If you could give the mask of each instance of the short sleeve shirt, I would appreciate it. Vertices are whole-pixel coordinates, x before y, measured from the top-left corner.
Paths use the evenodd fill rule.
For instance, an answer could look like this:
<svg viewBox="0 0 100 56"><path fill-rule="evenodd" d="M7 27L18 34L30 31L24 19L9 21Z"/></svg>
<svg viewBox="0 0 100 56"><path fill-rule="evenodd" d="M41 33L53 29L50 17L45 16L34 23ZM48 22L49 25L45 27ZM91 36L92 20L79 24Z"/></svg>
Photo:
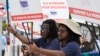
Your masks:
<svg viewBox="0 0 100 56"><path fill-rule="evenodd" d="M6 37L2 35L2 50L5 50L6 38Z"/></svg>
<svg viewBox="0 0 100 56"><path fill-rule="evenodd" d="M81 51L79 45L75 42L69 42L67 45L62 48L61 46L61 50L65 53L66 56L80 56L81 55Z"/></svg>
<svg viewBox="0 0 100 56"><path fill-rule="evenodd" d="M56 50L60 50L60 48L59 41L56 39L54 39L47 43L45 39L43 38L38 38L40 39L35 39L34 41L38 47L47 49Z"/></svg>

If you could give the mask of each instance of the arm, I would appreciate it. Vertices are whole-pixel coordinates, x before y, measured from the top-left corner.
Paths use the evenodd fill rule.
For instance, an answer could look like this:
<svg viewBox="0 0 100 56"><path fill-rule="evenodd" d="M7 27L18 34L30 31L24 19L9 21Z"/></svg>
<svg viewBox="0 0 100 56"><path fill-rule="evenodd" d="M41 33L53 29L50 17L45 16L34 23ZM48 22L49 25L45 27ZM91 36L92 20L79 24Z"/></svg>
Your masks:
<svg viewBox="0 0 100 56"><path fill-rule="evenodd" d="M35 52L37 52L44 55L49 56L65 56L64 52L59 50L51 50L40 48Z"/></svg>
<svg viewBox="0 0 100 56"><path fill-rule="evenodd" d="M8 32L10 32L15 36L22 42L26 44L30 44L29 43L28 39L24 36L17 33L15 29L12 29L14 28L10 25L9 24L7 28Z"/></svg>
<svg viewBox="0 0 100 56"><path fill-rule="evenodd" d="M57 50L51 50L40 48L38 48L34 43L33 45L29 45L30 49L31 52L36 53L37 53L48 56L65 56L65 53L63 51Z"/></svg>
<svg viewBox="0 0 100 56"><path fill-rule="evenodd" d="M12 34L15 36L19 39L19 40L25 44L29 44L29 43L28 39L24 36L17 33L16 34L17 35L14 35L14 33Z"/></svg>

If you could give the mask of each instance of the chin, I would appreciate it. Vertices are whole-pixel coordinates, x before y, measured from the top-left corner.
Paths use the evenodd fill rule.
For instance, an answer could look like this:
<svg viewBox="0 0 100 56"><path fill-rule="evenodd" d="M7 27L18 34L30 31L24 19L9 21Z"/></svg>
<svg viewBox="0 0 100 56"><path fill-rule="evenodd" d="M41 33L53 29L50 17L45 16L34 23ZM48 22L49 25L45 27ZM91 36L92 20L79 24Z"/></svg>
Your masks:
<svg viewBox="0 0 100 56"><path fill-rule="evenodd" d="M57 39L60 41L62 41L62 39L60 38Z"/></svg>
<svg viewBox="0 0 100 56"><path fill-rule="evenodd" d="M61 42L65 40L66 39L59 38L57 39Z"/></svg>

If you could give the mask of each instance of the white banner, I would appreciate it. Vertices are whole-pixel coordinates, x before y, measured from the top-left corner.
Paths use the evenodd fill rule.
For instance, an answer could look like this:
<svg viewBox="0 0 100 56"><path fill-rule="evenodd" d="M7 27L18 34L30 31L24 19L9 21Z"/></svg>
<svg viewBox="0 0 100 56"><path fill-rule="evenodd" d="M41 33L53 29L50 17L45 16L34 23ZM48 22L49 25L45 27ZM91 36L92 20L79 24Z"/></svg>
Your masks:
<svg viewBox="0 0 100 56"><path fill-rule="evenodd" d="M73 18L76 18L78 20L83 20L95 23L100 24L100 8L99 3L100 5L100 0L66 0L68 4L70 12Z"/></svg>
<svg viewBox="0 0 100 56"><path fill-rule="evenodd" d="M12 21L19 21L21 22L26 21L31 21L35 19L42 19L43 18L41 8L40 0L9 0L10 14L11 12Z"/></svg>
<svg viewBox="0 0 100 56"><path fill-rule="evenodd" d="M66 0L41 0L42 11L44 15L44 19L48 19L46 18L53 19L59 19L57 20L61 19L65 19L69 18L69 11L68 6Z"/></svg>

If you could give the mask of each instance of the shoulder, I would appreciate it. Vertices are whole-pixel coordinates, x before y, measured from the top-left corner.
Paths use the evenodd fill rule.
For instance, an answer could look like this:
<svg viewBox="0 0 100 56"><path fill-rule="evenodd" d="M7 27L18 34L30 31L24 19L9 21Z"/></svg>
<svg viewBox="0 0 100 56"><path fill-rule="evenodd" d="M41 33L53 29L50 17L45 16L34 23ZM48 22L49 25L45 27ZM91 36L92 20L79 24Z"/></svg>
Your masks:
<svg viewBox="0 0 100 56"><path fill-rule="evenodd" d="M2 35L2 39L6 39L6 37Z"/></svg>
<svg viewBox="0 0 100 56"><path fill-rule="evenodd" d="M58 40L59 39L53 39L50 43L50 45L58 47L56 46L60 46L60 44Z"/></svg>
<svg viewBox="0 0 100 56"><path fill-rule="evenodd" d="M75 51L73 52L77 51L80 51L80 46L75 42L70 42L67 44L62 48L60 48L64 51Z"/></svg>
<svg viewBox="0 0 100 56"><path fill-rule="evenodd" d="M54 39L49 43L56 45L60 45L58 39Z"/></svg>
<svg viewBox="0 0 100 56"><path fill-rule="evenodd" d="M56 50L60 50L60 45L58 39L53 39L49 44L48 49Z"/></svg>
<svg viewBox="0 0 100 56"><path fill-rule="evenodd" d="M45 41L45 39L43 38L38 38L40 39L35 39L32 41L36 43L35 44L39 47L43 45Z"/></svg>
<svg viewBox="0 0 100 56"><path fill-rule="evenodd" d="M42 37L41 38L35 39L33 40L35 41L44 40Z"/></svg>
<svg viewBox="0 0 100 56"><path fill-rule="evenodd" d="M78 47L79 46L76 42L72 41L74 42L70 42L66 45L69 46L77 46Z"/></svg>
<svg viewBox="0 0 100 56"><path fill-rule="evenodd" d="M66 45L64 48L67 48L71 50L71 49L75 50L79 50L80 48L80 46L75 42L70 42L67 44Z"/></svg>
<svg viewBox="0 0 100 56"><path fill-rule="evenodd" d="M44 38L37 38L39 39L34 39L35 42L36 40L36 42L44 40Z"/></svg>
<svg viewBox="0 0 100 56"><path fill-rule="evenodd" d="M53 42L59 42L57 38L56 38L51 41Z"/></svg>
<svg viewBox="0 0 100 56"><path fill-rule="evenodd" d="M70 43L66 44L66 46L60 49L68 56L73 56L74 53L76 55L74 56L79 56L81 51L79 45L75 42L68 42Z"/></svg>

